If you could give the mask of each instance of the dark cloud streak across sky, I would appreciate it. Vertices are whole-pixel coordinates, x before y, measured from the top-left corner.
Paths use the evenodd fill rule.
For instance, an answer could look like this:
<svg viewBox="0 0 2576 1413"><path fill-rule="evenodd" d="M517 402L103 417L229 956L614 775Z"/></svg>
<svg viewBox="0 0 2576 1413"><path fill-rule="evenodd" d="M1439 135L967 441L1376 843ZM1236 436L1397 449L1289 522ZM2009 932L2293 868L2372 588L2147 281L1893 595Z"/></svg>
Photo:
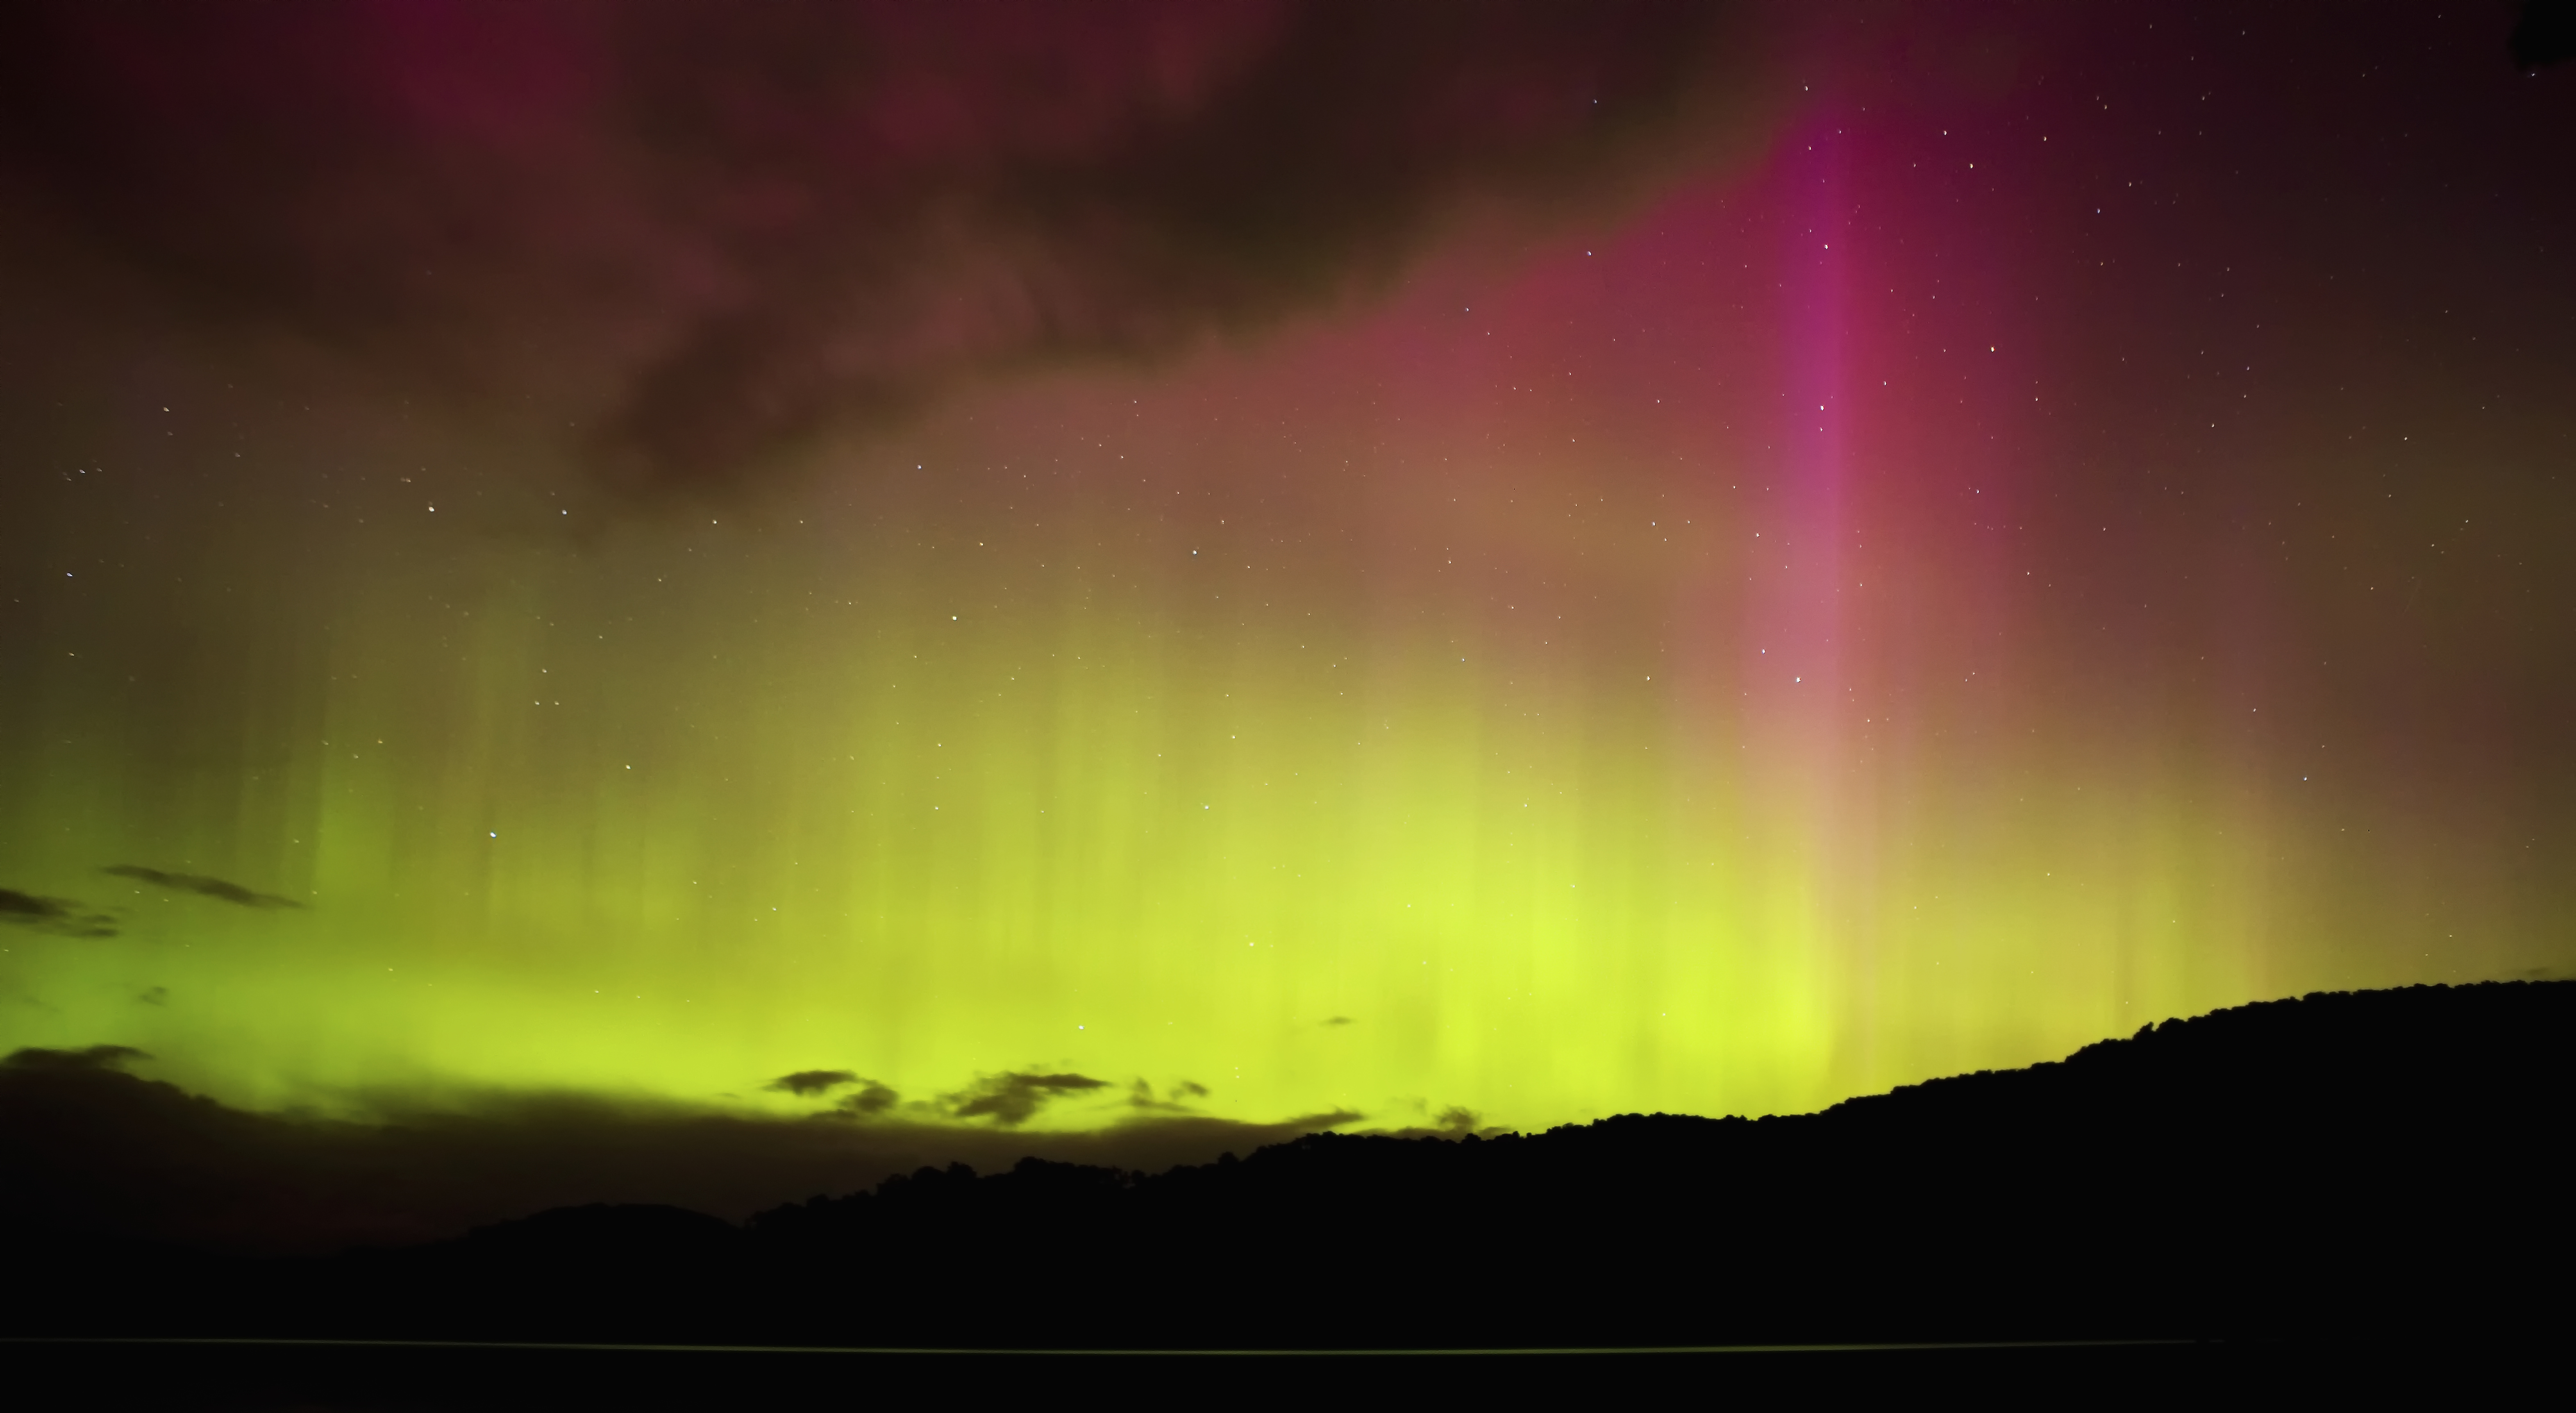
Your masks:
<svg viewBox="0 0 2576 1413"><path fill-rule="evenodd" d="M239 906L257 909L302 908L303 904L282 896L259 892L221 878L160 870L138 865L121 864L106 867L101 871L109 875L146 883L163 889L190 893Z"/></svg>
<svg viewBox="0 0 2576 1413"><path fill-rule="evenodd" d="M88 247L110 251L202 318L280 325L425 376L474 399L559 406L590 458L632 489L712 491L757 473L815 433L899 421L963 384L1083 361L1155 359L1368 291L1467 214L1599 211L1747 124L1758 103L1767 31L1746 6L1678 0L1525 3L953 4L312 4L246 8L156 4L15 6L0 23L0 154L6 178Z"/></svg>
<svg viewBox="0 0 2576 1413"><path fill-rule="evenodd" d="M845 1070L817 1070L800 1071L781 1076L764 1087L767 1090L805 1096L825 1093L836 1087L857 1082L858 1078L853 1072Z"/></svg>
<svg viewBox="0 0 2576 1413"><path fill-rule="evenodd" d="M946 1113L961 1119L990 1118L1003 1127L1014 1127L1026 1122L1052 1101L1060 1097L1105 1088L1106 1081L1074 1073L1045 1074L1015 1071L981 1077L975 1084L942 1100Z"/></svg>
<svg viewBox="0 0 2576 1413"><path fill-rule="evenodd" d="M0 922L41 932L74 937L99 938L115 936L118 930L114 918L87 909L76 901L28 893L19 890L0 888Z"/></svg>

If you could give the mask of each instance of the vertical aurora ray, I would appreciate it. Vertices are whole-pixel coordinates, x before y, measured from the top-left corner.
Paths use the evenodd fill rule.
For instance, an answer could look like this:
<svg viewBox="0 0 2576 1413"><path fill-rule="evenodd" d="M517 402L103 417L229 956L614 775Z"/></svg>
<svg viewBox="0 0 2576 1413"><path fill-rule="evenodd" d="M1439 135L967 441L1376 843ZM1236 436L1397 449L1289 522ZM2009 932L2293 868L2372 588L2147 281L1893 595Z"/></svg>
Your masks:
<svg viewBox="0 0 2576 1413"><path fill-rule="evenodd" d="M1810 957L1818 996L1834 996L1830 1028L1838 1047L1869 1031L1868 998L1842 996L1838 978L1852 978L1866 991L1876 969L1873 920L1855 903L1871 895L1873 816L1866 781L1851 756L1861 727L1850 708L1850 595L1857 590L1846 561L1848 261L1852 260L1842 131L1829 117L1786 139L1777 182L1789 202L1778 261L1785 278L1779 458L1768 473L1777 478L1779 513L1745 550L1753 575L1747 606L1753 655L1738 668L1752 704L1747 721L1765 767L1766 816L1792 838L1801 867L1780 882L1791 895L1770 925L1776 944Z"/></svg>

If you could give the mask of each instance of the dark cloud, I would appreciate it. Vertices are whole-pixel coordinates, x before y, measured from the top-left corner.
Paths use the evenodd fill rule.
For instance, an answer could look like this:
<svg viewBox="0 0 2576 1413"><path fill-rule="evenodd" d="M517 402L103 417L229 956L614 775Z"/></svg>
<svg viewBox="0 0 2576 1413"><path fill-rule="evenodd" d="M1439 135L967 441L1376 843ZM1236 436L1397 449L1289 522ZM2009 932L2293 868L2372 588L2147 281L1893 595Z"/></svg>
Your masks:
<svg viewBox="0 0 2576 1413"><path fill-rule="evenodd" d="M121 864L104 867L102 873L148 883L165 889L188 892L241 906L260 909L300 908L304 905L295 900L272 894L260 893L229 881L209 876L169 872L136 865Z"/></svg>
<svg viewBox="0 0 2576 1413"><path fill-rule="evenodd" d="M827 0L758 4L481 0L425 7L288 0L252 7L59 0L0 11L0 171L87 250L110 252L204 315L284 325L442 379L492 403L575 406L598 461L637 487L707 489L738 481L815 431L901 419L960 385L1081 360L1157 358L1380 287L1424 246L1469 218L1599 209L1749 132L1767 41L1749 6L1710 0L1239 0L1067 6L1040 0Z"/></svg>
<svg viewBox="0 0 2576 1413"><path fill-rule="evenodd" d="M764 1086L767 1090L804 1096L824 1093L833 1088L857 1082L859 1076L848 1070L807 1070L784 1075Z"/></svg>
<svg viewBox="0 0 2576 1413"><path fill-rule="evenodd" d="M1475 1132L1481 1124L1481 1116L1476 1110L1454 1105L1441 1110L1435 1117L1436 1130L1456 1134Z"/></svg>
<svg viewBox="0 0 2576 1413"><path fill-rule="evenodd" d="M0 916L34 918L48 918L59 916L67 905L63 900L47 899L13 890L0 889Z"/></svg>
<svg viewBox="0 0 2576 1413"><path fill-rule="evenodd" d="M856 1093L843 1096L835 1105L835 1113L861 1117L875 1116L890 1111L900 1098L896 1090L880 1082L867 1079Z"/></svg>
<svg viewBox="0 0 2576 1413"><path fill-rule="evenodd" d="M0 887L0 922L56 935L87 938L103 938L117 935L116 920L108 915L90 911L75 901L32 894Z"/></svg>
<svg viewBox="0 0 2576 1413"><path fill-rule="evenodd" d="M1336 1015L1325 1020L1321 1023L1328 1027L1337 1027L1350 1025L1354 1022L1349 1017Z"/></svg>
<svg viewBox="0 0 2576 1413"><path fill-rule="evenodd" d="M119 1071L132 1061L151 1058L148 1053L134 1047L112 1044L100 1044L77 1050L65 1050L31 1047L19 1048L0 1060L0 1069L54 1073Z"/></svg>
<svg viewBox="0 0 2576 1413"><path fill-rule="evenodd" d="M1192 1112L1186 1100L1206 1097L1210 1092L1206 1086L1185 1079L1173 1082L1159 1098L1151 1083L1140 1077L1131 1083L1127 1104L1132 1108L1161 1112L1182 1113Z"/></svg>
<svg viewBox="0 0 2576 1413"><path fill-rule="evenodd" d="M147 988L136 996L137 1002L157 1006L165 1006L168 1000L168 991L166 987L156 985Z"/></svg>
<svg viewBox="0 0 2576 1413"><path fill-rule="evenodd" d="M671 1104L640 1105L567 1094L495 1094L428 1104L397 1094L376 1095L362 1120L253 1113L121 1070L143 1052L108 1044L79 1050L22 1049L0 1061L0 1194L59 1228L178 1239L237 1249L289 1250L435 1239L534 1211L597 1202L671 1204L735 1220L785 1201L870 1187L889 1175L959 1162L1003 1172L1024 1156L1154 1172L1357 1120L1343 1113L1264 1125L1196 1115L1136 1115L1108 1128L1070 1133L998 1128L980 1116L952 1120L915 1105L897 1109L891 1089L868 1084L841 1102L867 1108L867 1123L760 1117ZM1035 1083L1020 1088L1041 1097L1081 1087Z"/></svg>
<svg viewBox="0 0 2576 1413"><path fill-rule="evenodd" d="M823 1117L873 1117L890 1111L900 1099L898 1093L887 1085L846 1070L808 1070L783 1076L763 1087L769 1090L805 1096L820 1095L845 1086L858 1086L856 1092L842 1096Z"/></svg>
<svg viewBox="0 0 2576 1413"><path fill-rule="evenodd" d="M1049 1102L1064 1095L1105 1088L1108 1082L1073 1073L1047 1074L1007 1072L979 1077L968 1089L942 1097L942 1110L953 1117L963 1119L988 1118L1005 1127L1023 1124Z"/></svg>

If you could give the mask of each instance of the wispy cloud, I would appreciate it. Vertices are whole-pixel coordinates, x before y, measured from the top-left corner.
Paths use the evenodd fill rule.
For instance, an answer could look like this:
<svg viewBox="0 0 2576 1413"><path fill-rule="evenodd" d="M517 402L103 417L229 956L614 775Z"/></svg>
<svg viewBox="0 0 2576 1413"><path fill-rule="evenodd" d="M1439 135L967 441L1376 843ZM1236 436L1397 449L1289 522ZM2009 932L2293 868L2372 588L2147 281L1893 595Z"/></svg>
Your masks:
<svg viewBox="0 0 2576 1413"><path fill-rule="evenodd" d="M1206 1086L1186 1079L1175 1081L1158 1096L1151 1083L1140 1076L1131 1083L1127 1104L1133 1108L1157 1112L1184 1113L1194 1112L1189 1100L1207 1097L1210 1091Z"/></svg>
<svg viewBox="0 0 2576 1413"><path fill-rule="evenodd" d="M871 1117L889 1112L899 1100L899 1094L891 1087L873 1080L863 1080L857 1092L843 1096L835 1104L835 1113L861 1117Z"/></svg>
<svg viewBox="0 0 2576 1413"><path fill-rule="evenodd" d="M282 896L258 892L226 880L209 876L165 871L137 865L121 864L104 867L102 873L147 883L167 890L186 892L245 907L260 909L302 908L302 903Z"/></svg>
<svg viewBox="0 0 2576 1413"><path fill-rule="evenodd" d="M1460 1135L1475 1132L1479 1127L1483 1118L1479 1112L1464 1106L1452 1105L1441 1110L1435 1117L1435 1126L1441 1131Z"/></svg>
<svg viewBox="0 0 2576 1413"><path fill-rule="evenodd" d="M950 1116L963 1119L990 1119L1004 1127L1018 1126L1036 1115L1043 1106L1064 1095L1106 1088L1108 1082L1074 1073L1042 1074L1017 1071L979 1077L969 1088L943 1097L941 1108Z"/></svg>
<svg viewBox="0 0 2576 1413"><path fill-rule="evenodd" d="M795 1072L781 1076L763 1087L770 1091L806 1096L825 1093L836 1087L857 1082L858 1076L851 1071L815 1069Z"/></svg>
<svg viewBox="0 0 2576 1413"><path fill-rule="evenodd" d="M103 938L118 935L117 920L106 914L92 911L76 901L0 888L0 922L48 934L86 938Z"/></svg>
<svg viewBox="0 0 2576 1413"><path fill-rule="evenodd" d="M1367 1114L1345 1108L1294 1117L1283 1121L1278 1127L1299 1132L1319 1132L1341 1127L1366 1120Z"/></svg>

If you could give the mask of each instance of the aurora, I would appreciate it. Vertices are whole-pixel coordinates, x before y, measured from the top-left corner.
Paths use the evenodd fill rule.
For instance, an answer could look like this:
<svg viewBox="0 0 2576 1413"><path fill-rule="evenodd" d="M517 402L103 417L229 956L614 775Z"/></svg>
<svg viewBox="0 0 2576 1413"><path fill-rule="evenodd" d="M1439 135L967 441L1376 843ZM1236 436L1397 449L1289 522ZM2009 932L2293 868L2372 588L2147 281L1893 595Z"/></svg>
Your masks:
<svg viewBox="0 0 2576 1413"><path fill-rule="evenodd" d="M955 52L832 6L761 28L629 34L614 9L459 5L339 10L353 89L242 21L205 51L66 7L12 20L58 76L9 98L0 634L0 1049L128 1046L135 1070L245 1109L351 1116L540 1094L1038 1138L1175 1123L1522 1132L1616 1113L1787 1114L1947 1073L2030 1064L2168 1017L2309 991L2561 974L2576 963L2568 464L2568 72L2516 73L2484 17L2105 14L1950 24L1919 12L1516 8L1476 39L1343 33L1337 7L1147 7L1094 46L966 6ZM1331 40L1402 57L1392 79L1314 58ZM1489 101L1464 139L1422 116ZM842 86L795 88L805 52Z"/></svg>

